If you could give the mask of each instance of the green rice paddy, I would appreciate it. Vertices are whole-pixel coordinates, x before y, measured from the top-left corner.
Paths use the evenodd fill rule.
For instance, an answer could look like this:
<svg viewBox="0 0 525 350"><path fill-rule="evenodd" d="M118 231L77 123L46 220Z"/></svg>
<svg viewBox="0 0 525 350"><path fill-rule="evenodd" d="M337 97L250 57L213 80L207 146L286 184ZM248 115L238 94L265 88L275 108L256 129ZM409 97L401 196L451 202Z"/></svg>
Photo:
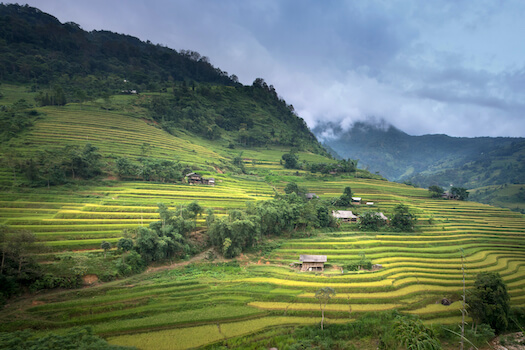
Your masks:
<svg viewBox="0 0 525 350"><path fill-rule="evenodd" d="M352 224L342 224L340 231L313 233L309 237L281 239L273 250L266 252L255 251L228 263L211 261L180 265L86 288L31 295L30 305L15 301L4 309L1 316L1 330L8 331L23 328L33 328L43 332L88 324L114 344L160 349L198 347L232 337L253 333L272 326L314 324L320 321L319 305L313 294L320 288L330 286L337 292L325 310L329 322L350 322L364 313L396 309L402 312L421 316L425 323L455 324L460 320L459 302L462 289L461 255L463 250L467 287L471 286L480 271L497 271L507 283L513 306L525 306L525 216L508 210L477 203L429 199L428 191L386 181L340 176L320 178L312 175L296 176L278 163L285 149L250 149L242 153L248 170L260 170L260 175L238 175L214 172L239 153L223 147L213 149L206 143L184 134L174 138L144 118L130 118L138 112L130 110L103 111L87 104L81 109L73 105L62 108L41 108L46 114L24 138L13 143L12 147L29 155L39 148L90 142L111 160L119 156L140 156L140 146L145 142L152 144L152 157L175 160L213 174L216 179L215 187L131 181L104 180L98 183L42 188L9 187L10 171L0 168L0 181L5 190L0 193L0 223L22 230L30 230L50 251L42 260L57 252L72 254L100 254L101 241L116 242L123 234L123 230L136 228L158 220L157 203L164 203L174 210L195 200L204 208L213 208L218 215L226 215L229 209L245 208L246 203L273 198L275 191L281 192L291 178L323 198L338 197L347 185L365 202L374 202L373 210L390 215L396 204L404 203L419 216L416 232L362 232ZM300 272L291 266L303 254L327 254L328 264L324 272ZM345 266L363 255L379 266L372 270L346 271ZM318 162L328 161L320 156L303 153L299 159ZM108 264L120 259L114 250L109 253ZM198 230L205 229L205 216L196 220ZM454 302L449 307L439 304L444 297ZM364 205L351 209L361 213L367 209Z"/></svg>

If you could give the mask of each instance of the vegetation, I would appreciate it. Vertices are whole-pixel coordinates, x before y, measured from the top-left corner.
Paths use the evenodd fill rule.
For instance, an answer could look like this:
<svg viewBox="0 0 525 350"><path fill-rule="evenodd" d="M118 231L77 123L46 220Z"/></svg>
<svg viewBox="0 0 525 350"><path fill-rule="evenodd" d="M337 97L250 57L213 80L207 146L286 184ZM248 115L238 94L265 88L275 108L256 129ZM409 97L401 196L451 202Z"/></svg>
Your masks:
<svg viewBox="0 0 525 350"><path fill-rule="evenodd" d="M326 306L330 300L336 293L334 289L330 287L324 287L315 292L315 297L318 299L322 315L321 322L321 330L325 329L324 328L324 314Z"/></svg>
<svg viewBox="0 0 525 350"><path fill-rule="evenodd" d="M471 316L477 325L484 323L490 326L496 333L500 333L506 330L509 326L510 300L505 284L498 272L483 272L477 275L474 287L468 298L469 312Z"/></svg>
<svg viewBox="0 0 525 350"><path fill-rule="evenodd" d="M437 336L443 348L454 348L459 340L453 332L461 321L461 290L476 287L475 275L486 272L499 274L509 296L508 329L524 325L524 217L519 213L467 201L432 200L427 190L385 181L382 177L357 168L357 160L334 160L318 149L318 143L305 133L292 139L301 122L261 78L245 88L219 71L212 75L209 64L195 53L172 51L117 34L97 32L86 33L72 24L58 25L56 20L27 6L1 5L0 32L20 36L23 45L10 38L7 54L32 49L78 68L75 52L85 55L94 64L76 72L42 63L43 78L34 78L36 54L24 54L10 66L1 68L5 78L0 86L2 110L16 113L9 123L21 117L31 121L0 143L0 225L2 311L0 321L1 339L34 342L49 338L61 344L72 329L89 325L93 329L75 333L102 336L111 344L161 349L177 347L244 348L327 348L392 349L411 346L404 338L433 347ZM354 195L374 205L352 205L351 210L362 217L361 224L335 222L331 211L346 208ZM300 254L327 255L325 271L299 272L296 264ZM491 336L491 327L481 324L464 335L477 345ZM384 213L391 221L375 231L364 225L368 213ZM61 86L66 98L66 105L42 103L39 96L51 96L55 85ZM322 289L337 291L323 309L320 328L318 291ZM214 180L214 185L188 184L183 175L193 172ZM215 121L209 134L187 121L204 114L200 122ZM273 139L261 145L249 135L260 128ZM296 154L298 162L293 170L284 167L283 154ZM22 30L27 27L57 31L57 35L48 37ZM120 92L124 78L141 93ZM136 86L141 71L151 66L151 72ZM82 86L85 93L74 93L73 86ZM35 334L19 335L25 329L35 329ZM244 115L255 123L243 126ZM112 41L98 46L101 36ZM421 337L406 335L414 328ZM224 113L216 111L229 106L231 114ZM24 72L18 64L30 62ZM72 79L60 78L70 71ZM81 51L84 44L93 51Z"/></svg>
<svg viewBox="0 0 525 350"><path fill-rule="evenodd" d="M49 333L41 337L36 336L29 330L20 331L12 333L0 333L0 346L4 349L14 350L23 349L45 350L54 348L67 349L79 349L114 350L137 349L134 347L129 347L110 345L102 338L94 334L90 327L74 328L64 334Z"/></svg>
<svg viewBox="0 0 525 350"><path fill-rule="evenodd" d="M445 191L444 190L442 187L435 185L433 185L428 187L428 189L432 198L441 198Z"/></svg>
<svg viewBox="0 0 525 350"><path fill-rule="evenodd" d="M392 217L390 221L390 225L393 229L397 231L410 232L414 230L415 225L417 221L417 217L412 213L408 207L402 204L398 204L394 209Z"/></svg>

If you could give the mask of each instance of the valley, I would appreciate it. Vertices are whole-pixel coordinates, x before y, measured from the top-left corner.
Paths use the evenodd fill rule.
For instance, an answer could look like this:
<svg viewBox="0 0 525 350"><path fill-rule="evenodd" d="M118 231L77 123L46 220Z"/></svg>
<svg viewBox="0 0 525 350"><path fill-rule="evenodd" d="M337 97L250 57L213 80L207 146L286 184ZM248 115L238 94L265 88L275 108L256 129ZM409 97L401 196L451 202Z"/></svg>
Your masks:
<svg viewBox="0 0 525 350"><path fill-rule="evenodd" d="M345 159L337 159L325 150L297 113L260 77L246 87L193 51L180 52L111 32L87 32L31 8L1 4L0 20L13 25L1 32L4 47L21 56L12 66L2 68L0 91L0 157L0 245L2 249L1 283L0 344L9 348L46 339L57 344L80 337L104 349L116 346L144 349L291 349L308 348L391 349L402 348L397 331L404 324L417 328L443 349L457 349L457 333L465 308L463 294L470 301L484 273L501 277L509 297L504 331L519 330L525 323L525 215L502 206L507 201L521 209L522 183L487 185L470 192L477 200L495 196L496 191L506 191L493 206L472 201L434 198L427 189L390 181L374 171L358 168L359 154L341 154ZM495 331L479 320L477 308L468 308L466 336L483 350ZM301 255L326 258L323 267L301 272ZM518 173L520 151L506 153L510 159L509 173ZM333 216L340 209L361 217L358 222L346 222ZM54 64L38 66L28 47L38 50ZM24 74L20 61L41 72L40 81ZM50 45L40 31L52 28L57 34ZM375 227L364 225L364 217L383 218ZM509 140L491 140L505 151ZM19 28L24 35L13 40L12 28ZM499 156L491 147L490 158Z"/></svg>

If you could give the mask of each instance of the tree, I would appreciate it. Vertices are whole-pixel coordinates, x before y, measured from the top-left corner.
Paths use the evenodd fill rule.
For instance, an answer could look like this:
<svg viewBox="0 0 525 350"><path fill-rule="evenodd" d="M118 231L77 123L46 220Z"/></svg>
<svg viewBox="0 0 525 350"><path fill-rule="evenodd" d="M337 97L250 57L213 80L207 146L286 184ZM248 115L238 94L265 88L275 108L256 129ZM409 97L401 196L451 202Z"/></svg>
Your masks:
<svg viewBox="0 0 525 350"><path fill-rule="evenodd" d="M134 244L132 239L130 238L121 238L117 243L117 248L122 251L127 252L133 249Z"/></svg>
<svg viewBox="0 0 525 350"><path fill-rule="evenodd" d="M409 232L414 230L414 226L417 221L417 217L411 212L408 207L402 204L398 204L394 209L394 213L391 219L390 223L393 229L397 231Z"/></svg>
<svg viewBox="0 0 525 350"><path fill-rule="evenodd" d="M322 313L321 328L323 331L324 327L324 311L326 306L332 297L336 295L336 293L334 289L330 287L324 287L315 292L315 296L318 300L320 304L320 308Z"/></svg>
<svg viewBox="0 0 525 350"><path fill-rule="evenodd" d="M299 192L299 188L296 182L290 182L285 186L284 191L287 194L295 193L297 194Z"/></svg>
<svg viewBox="0 0 525 350"><path fill-rule="evenodd" d="M431 185L433 186L429 186L428 190L432 198L441 198L444 192L444 189L439 186L435 185Z"/></svg>
<svg viewBox="0 0 525 350"><path fill-rule="evenodd" d="M341 206L346 207L351 205L352 199L352 192L351 187L347 186L343 191L343 193L336 202L335 204L338 206Z"/></svg>
<svg viewBox="0 0 525 350"><path fill-rule="evenodd" d="M441 345L434 331L423 324L419 318L404 316L400 316L395 320L393 329L394 335L398 342L408 350L438 350L442 349Z"/></svg>
<svg viewBox="0 0 525 350"><path fill-rule="evenodd" d="M460 187L452 187L450 191L451 195L455 198L459 200L464 200L468 199L469 193L467 190L467 189Z"/></svg>
<svg viewBox="0 0 525 350"><path fill-rule="evenodd" d="M118 157L115 163L117 171L118 176L122 179L128 177L136 175L137 171L137 167L127 158L123 157Z"/></svg>
<svg viewBox="0 0 525 350"><path fill-rule="evenodd" d="M282 155L282 159L284 162L284 167L287 169L297 169L298 157L295 153L291 152L290 153L286 153Z"/></svg>
<svg viewBox="0 0 525 350"><path fill-rule="evenodd" d="M107 251L111 249L111 243L104 240L105 241L102 241L101 245L101 249L105 250L104 251L104 258L106 258L106 255Z"/></svg>
<svg viewBox="0 0 525 350"><path fill-rule="evenodd" d="M468 304L468 310L470 315L477 325L482 323L486 323L498 333L505 331L508 326L510 307L510 298L508 294L506 286L499 273L493 272L481 272L476 278L474 289L470 290L467 302Z"/></svg>
<svg viewBox="0 0 525 350"><path fill-rule="evenodd" d="M242 157L243 152L240 152L237 156L233 158L232 163L241 170L242 173L245 173L245 168L244 161Z"/></svg>
<svg viewBox="0 0 525 350"><path fill-rule="evenodd" d="M203 211L204 213L204 209L203 207L199 205L197 201L192 201L192 202L188 204L186 208L187 208L190 213L191 217L195 219L196 221L197 216L202 216Z"/></svg>
<svg viewBox="0 0 525 350"><path fill-rule="evenodd" d="M369 212L367 212L360 216L359 221L359 226L361 230L370 231L377 231L382 227L386 225L386 221L377 213Z"/></svg>

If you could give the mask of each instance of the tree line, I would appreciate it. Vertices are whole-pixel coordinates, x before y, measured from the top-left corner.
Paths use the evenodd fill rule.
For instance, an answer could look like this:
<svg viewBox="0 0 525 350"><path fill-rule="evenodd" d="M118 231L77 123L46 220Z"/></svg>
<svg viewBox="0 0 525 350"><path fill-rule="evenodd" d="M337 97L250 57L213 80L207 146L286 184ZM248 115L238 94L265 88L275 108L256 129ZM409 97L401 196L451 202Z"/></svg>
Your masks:
<svg viewBox="0 0 525 350"><path fill-rule="evenodd" d="M41 150L31 157L25 158L15 152L6 152L1 160L13 173L13 182L15 186L25 183L35 187L44 186L52 186L65 184L72 180L82 179L87 180L93 179L110 172L116 173L120 179L165 182L175 182L180 181L184 178L183 173L187 168L177 161L151 158L145 154L139 157L134 161L126 157L118 157L112 166L106 163L97 148L88 142L82 147L74 145L68 145L61 148ZM18 178L19 174L26 182Z"/></svg>

